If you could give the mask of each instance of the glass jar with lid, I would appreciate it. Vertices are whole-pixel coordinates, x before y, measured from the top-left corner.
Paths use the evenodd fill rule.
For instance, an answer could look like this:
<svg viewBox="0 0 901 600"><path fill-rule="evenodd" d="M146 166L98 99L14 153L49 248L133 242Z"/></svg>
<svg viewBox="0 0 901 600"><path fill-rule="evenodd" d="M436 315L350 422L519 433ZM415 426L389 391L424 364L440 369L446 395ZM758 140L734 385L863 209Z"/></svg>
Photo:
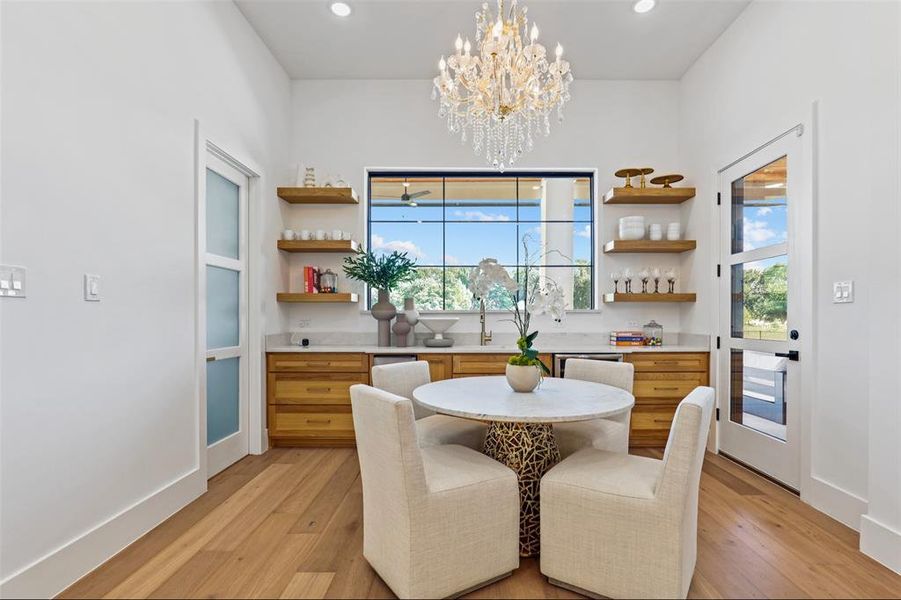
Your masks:
<svg viewBox="0 0 901 600"><path fill-rule="evenodd" d="M338 279L337 275L330 269L326 269L320 276L320 293L337 293L338 291L337 287Z"/></svg>
<svg viewBox="0 0 901 600"><path fill-rule="evenodd" d="M662 346L663 342L663 327L654 320L652 320L643 326L643 336L645 345L650 346Z"/></svg>

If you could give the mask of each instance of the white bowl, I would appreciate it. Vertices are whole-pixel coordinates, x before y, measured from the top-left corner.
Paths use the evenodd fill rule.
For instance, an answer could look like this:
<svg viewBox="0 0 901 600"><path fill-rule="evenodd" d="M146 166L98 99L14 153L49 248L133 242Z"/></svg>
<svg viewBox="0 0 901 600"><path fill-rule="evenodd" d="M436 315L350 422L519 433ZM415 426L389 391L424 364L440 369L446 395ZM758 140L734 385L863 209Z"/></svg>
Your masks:
<svg viewBox="0 0 901 600"><path fill-rule="evenodd" d="M624 230L622 228L619 232L619 238L622 240L640 240L644 238L645 234L644 229Z"/></svg>
<svg viewBox="0 0 901 600"><path fill-rule="evenodd" d="M419 322L425 326L436 335L436 339L442 339L442 334L460 320L458 317L420 317Z"/></svg>
<svg viewBox="0 0 901 600"><path fill-rule="evenodd" d="M645 221L645 216L631 216L629 217L624 217L619 219L619 224L629 224L644 225Z"/></svg>

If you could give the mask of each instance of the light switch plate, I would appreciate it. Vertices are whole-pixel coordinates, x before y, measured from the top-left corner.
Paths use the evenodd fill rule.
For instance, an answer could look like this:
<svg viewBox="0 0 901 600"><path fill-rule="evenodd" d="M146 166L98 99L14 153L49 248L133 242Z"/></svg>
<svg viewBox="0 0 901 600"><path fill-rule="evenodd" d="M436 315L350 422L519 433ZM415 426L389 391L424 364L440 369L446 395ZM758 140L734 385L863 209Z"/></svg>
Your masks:
<svg viewBox="0 0 901 600"><path fill-rule="evenodd" d="M852 303L854 300L854 296L853 281L842 281L833 283L833 303Z"/></svg>
<svg viewBox="0 0 901 600"><path fill-rule="evenodd" d="M21 266L5 265L0 265L0 297L19 298L26 298L26 268Z"/></svg>
<svg viewBox="0 0 901 600"><path fill-rule="evenodd" d="M91 302L98 302L101 300L100 287L100 276L98 275L85 273L84 278L84 300Z"/></svg>

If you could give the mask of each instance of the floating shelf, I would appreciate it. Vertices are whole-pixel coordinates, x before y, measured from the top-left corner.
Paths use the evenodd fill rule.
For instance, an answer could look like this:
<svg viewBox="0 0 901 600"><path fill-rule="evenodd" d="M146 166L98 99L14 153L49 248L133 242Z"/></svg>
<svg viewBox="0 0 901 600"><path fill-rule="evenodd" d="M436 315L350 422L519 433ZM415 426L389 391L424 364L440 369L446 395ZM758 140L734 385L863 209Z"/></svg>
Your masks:
<svg viewBox="0 0 901 600"><path fill-rule="evenodd" d="M292 204L358 204L359 201L356 194L352 188L326 187L278 187L277 192L278 196L283 200Z"/></svg>
<svg viewBox="0 0 901 600"><path fill-rule="evenodd" d="M694 197L696 192L694 187L646 188L634 187L629 188L617 187L607 192L604 197L604 204L679 204Z"/></svg>
<svg viewBox="0 0 901 600"><path fill-rule="evenodd" d="M673 241L665 240L656 241L650 240L615 240L607 242L604 246L604 253L679 253L694 250L697 244L696 240L677 240Z"/></svg>
<svg viewBox="0 0 901 600"><path fill-rule="evenodd" d="M358 243L353 241L337 240L278 240L277 245L278 249L287 252L308 252L331 253L353 253L357 251L359 247Z"/></svg>
<svg viewBox="0 0 901 600"><path fill-rule="evenodd" d="M356 293L277 293L277 301L285 303L358 303L358 296Z"/></svg>
<svg viewBox="0 0 901 600"><path fill-rule="evenodd" d="M624 293L606 293L603 297L604 303L627 302L696 302L696 293L632 293L628 294Z"/></svg>

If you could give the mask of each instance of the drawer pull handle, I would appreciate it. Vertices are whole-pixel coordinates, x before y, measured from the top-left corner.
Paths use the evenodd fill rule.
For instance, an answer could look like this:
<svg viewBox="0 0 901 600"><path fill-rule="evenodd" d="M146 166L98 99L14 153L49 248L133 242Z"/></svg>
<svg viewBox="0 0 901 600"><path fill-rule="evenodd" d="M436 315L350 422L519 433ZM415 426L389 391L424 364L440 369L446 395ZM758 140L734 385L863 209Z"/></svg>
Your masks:
<svg viewBox="0 0 901 600"><path fill-rule="evenodd" d="M663 387L655 386L654 389L658 391L676 391L680 388L676 387Z"/></svg>
<svg viewBox="0 0 901 600"><path fill-rule="evenodd" d="M657 360L653 362L658 365L675 365L680 364L680 361L676 360Z"/></svg>
<svg viewBox="0 0 901 600"><path fill-rule="evenodd" d="M331 423L331 419L308 419L305 421L309 424L327 424Z"/></svg>
<svg viewBox="0 0 901 600"><path fill-rule="evenodd" d="M308 386L307 391L313 393L328 393L332 390L331 389L330 387L309 387Z"/></svg>
<svg viewBox="0 0 901 600"><path fill-rule="evenodd" d="M672 420L670 419L654 419L654 423L670 424L672 423Z"/></svg>
<svg viewBox="0 0 901 600"><path fill-rule="evenodd" d="M323 367L327 367L331 366L331 362L329 361L307 361L305 364L308 366Z"/></svg>

